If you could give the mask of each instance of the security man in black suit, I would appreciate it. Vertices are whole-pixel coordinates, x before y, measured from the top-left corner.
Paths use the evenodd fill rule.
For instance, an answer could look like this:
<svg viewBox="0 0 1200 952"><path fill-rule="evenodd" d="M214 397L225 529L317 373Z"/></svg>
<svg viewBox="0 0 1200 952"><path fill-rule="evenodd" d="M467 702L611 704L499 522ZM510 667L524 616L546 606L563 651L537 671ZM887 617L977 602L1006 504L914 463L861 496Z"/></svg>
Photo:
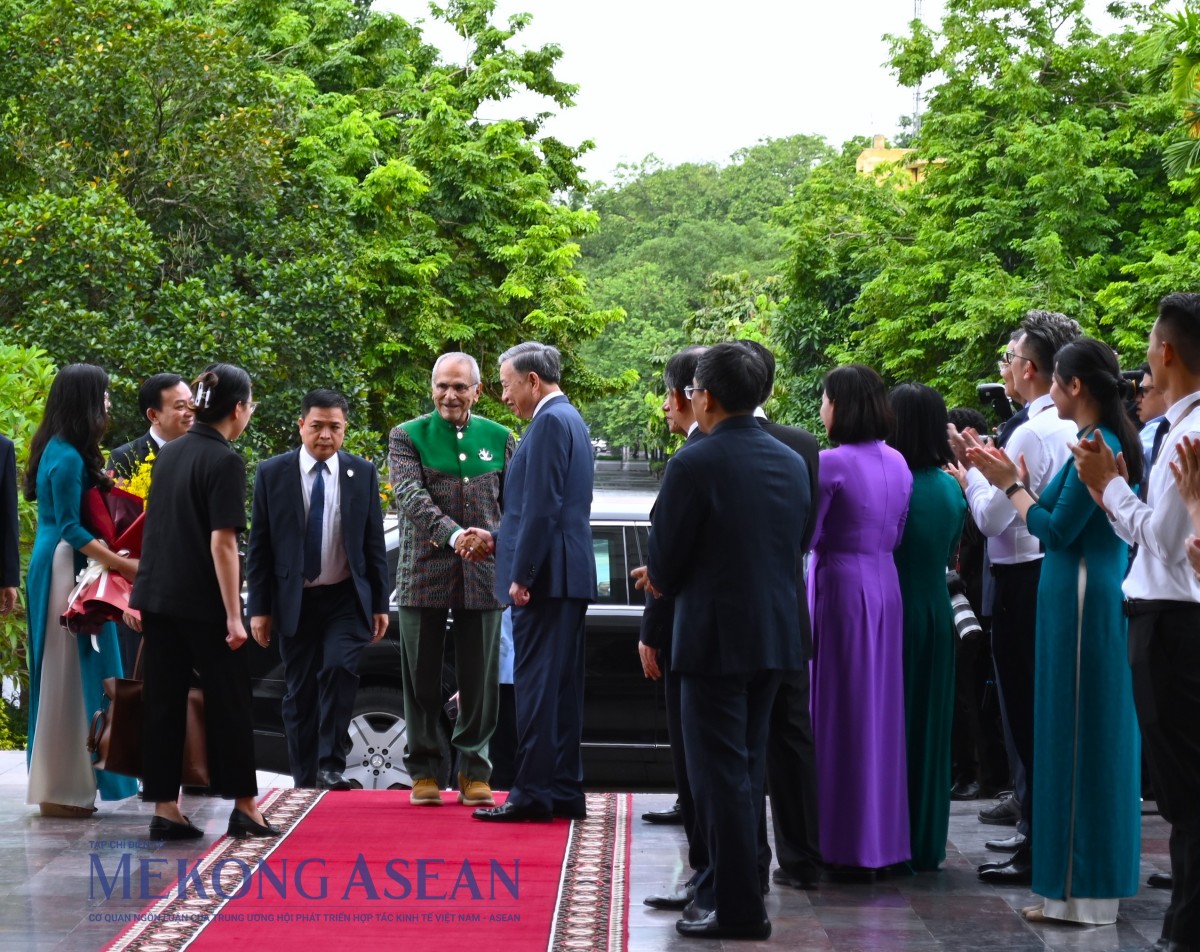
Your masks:
<svg viewBox="0 0 1200 952"><path fill-rule="evenodd" d="M699 823L711 851L710 873L675 928L687 937L766 939L771 933L758 877L758 832L764 806L767 737L772 706L782 677L805 664L800 638L797 581L802 566L804 533L810 506L807 469L801 457L768 435L753 417L768 377L762 360L742 344L717 344L700 358L692 386L685 390L707 438L677 455L665 472L650 540L649 586L676 599L671 665L681 680L681 706L685 753Z"/></svg>
<svg viewBox="0 0 1200 952"><path fill-rule="evenodd" d="M648 591L640 629L639 653L645 677L663 680L668 735L678 798L672 810L678 810L689 846L689 864L697 875L709 865L709 854L702 834L698 829L684 752L680 707L680 684L670 665L675 607L673 596L656 597ZM670 432L686 436L684 448L691 446L704 437L683 389L692 382L699 359L707 348L697 345L687 348L671 357L664 368L664 381L667 393L662 407ZM645 904L662 909L682 909L693 898L696 879L694 874L680 889L646 898ZM632 572L640 589L645 589L646 567L642 566ZM643 817L653 822L665 822L663 814L648 814ZM651 523L655 514L651 509Z"/></svg>
<svg viewBox="0 0 1200 952"><path fill-rule="evenodd" d="M810 713L810 676L808 663L783 676L771 713L767 755L767 787L771 800L771 813L778 867L770 877L776 884L805 889L817 889L823 865L819 842L815 753ZM767 370L767 380L755 415L765 431L802 457L808 470L808 499L817 499L819 467L819 446L811 432L770 421L760 407L770 398L775 374L775 357L768 348L752 340L743 343L759 356ZM812 638L803 567L796 578L799 614L799 633L805 662L812 657ZM809 551L816 521L816 506L810 506L802 540L803 551ZM764 823L760 833L760 863L769 866L770 855ZM760 878L766 882L766 866L760 868Z"/></svg>
<svg viewBox="0 0 1200 952"><path fill-rule="evenodd" d="M251 528L247 556L248 611L253 639L265 648L277 631L287 686L282 708L295 786L346 791L344 738L348 729L358 685L358 663L367 644L383 637L388 627L389 585L377 472L374 463L342 451L349 403L340 393L319 389L304 395L299 425L302 447L261 462L256 472Z"/></svg>
<svg viewBox="0 0 1200 952"><path fill-rule="evenodd" d="M17 486L14 443L6 437L0 435L0 614L6 614L13 611L17 605L20 570L19 553L19 532Z"/></svg>

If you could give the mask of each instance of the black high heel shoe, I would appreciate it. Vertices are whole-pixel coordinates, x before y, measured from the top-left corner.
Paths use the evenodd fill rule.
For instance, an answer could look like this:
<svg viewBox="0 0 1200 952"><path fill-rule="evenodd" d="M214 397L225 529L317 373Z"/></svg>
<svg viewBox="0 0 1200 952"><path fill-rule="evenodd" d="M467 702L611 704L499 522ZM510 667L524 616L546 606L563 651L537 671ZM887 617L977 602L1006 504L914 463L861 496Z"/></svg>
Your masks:
<svg viewBox="0 0 1200 952"><path fill-rule="evenodd" d="M189 840L203 837L203 831L192 824L188 817L184 817L184 823L179 823L162 816L155 816L150 820L149 831L149 838L156 841L179 840Z"/></svg>
<svg viewBox="0 0 1200 952"><path fill-rule="evenodd" d="M228 824L227 835L238 838L253 837L271 837L281 835L281 830L271 825L269 821L259 824L248 815L235 807L231 813Z"/></svg>

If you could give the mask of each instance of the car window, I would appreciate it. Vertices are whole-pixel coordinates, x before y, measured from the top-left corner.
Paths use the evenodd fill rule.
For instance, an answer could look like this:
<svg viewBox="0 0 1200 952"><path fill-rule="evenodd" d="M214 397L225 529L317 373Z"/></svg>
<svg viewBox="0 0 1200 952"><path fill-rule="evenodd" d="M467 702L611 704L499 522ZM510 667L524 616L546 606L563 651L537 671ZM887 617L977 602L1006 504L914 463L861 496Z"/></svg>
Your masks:
<svg viewBox="0 0 1200 952"><path fill-rule="evenodd" d="M628 604L629 596L624 537L622 526L614 525L593 526L593 547L597 572L598 604Z"/></svg>

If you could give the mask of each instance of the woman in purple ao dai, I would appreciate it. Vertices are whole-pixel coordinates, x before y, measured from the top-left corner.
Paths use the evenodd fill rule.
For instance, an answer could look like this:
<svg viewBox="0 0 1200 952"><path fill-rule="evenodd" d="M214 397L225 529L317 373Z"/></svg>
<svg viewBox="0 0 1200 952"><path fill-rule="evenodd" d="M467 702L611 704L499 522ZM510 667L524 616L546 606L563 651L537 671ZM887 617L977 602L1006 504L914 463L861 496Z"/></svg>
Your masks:
<svg viewBox="0 0 1200 952"><path fill-rule="evenodd" d="M894 553L902 539L913 481L904 457L884 443L892 419L884 383L872 369L858 364L833 369L825 378L821 415L833 448L821 452L816 527L808 588L813 631L811 706L818 775L818 807L821 853L833 876L842 872L858 878L873 878L873 871L910 859L909 812L907 794L903 665L903 610Z"/></svg>

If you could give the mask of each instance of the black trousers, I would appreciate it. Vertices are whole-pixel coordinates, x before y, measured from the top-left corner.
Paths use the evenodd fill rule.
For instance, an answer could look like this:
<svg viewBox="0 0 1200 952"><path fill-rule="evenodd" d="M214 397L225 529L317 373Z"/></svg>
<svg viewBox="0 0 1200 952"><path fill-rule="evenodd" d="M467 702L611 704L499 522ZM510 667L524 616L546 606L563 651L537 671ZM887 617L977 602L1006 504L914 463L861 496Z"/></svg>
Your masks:
<svg viewBox="0 0 1200 952"><path fill-rule="evenodd" d="M304 589L296 632L277 633L287 690L281 704L294 786L309 789L316 786L318 769L339 772L345 769L346 738L359 683L358 668L361 655L371 637L353 582L348 580L335 584Z"/></svg>
<svg viewBox="0 0 1200 952"><path fill-rule="evenodd" d="M211 793L231 800L258 794L256 783L250 682L245 662L245 648L232 652L225 642L225 624L143 612L144 731L143 736L143 799L148 802L166 802L178 799L186 721L187 698L194 668L199 674L205 698L205 722Z"/></svg>
<svg viewBox="0 0 1200 952"><path fill-rule="evenodd" d="M1033 793L1034 711L1037 593L1042 561L1037 560L1011 565L992 565L991 569L995 579L995 595L992 623L992 650L1006 716L1015 749L1025 773L1027 792L1022 801L1021 830L1032 839Z"/></svg>
<svg viewBox="0 0 1200 952"><path fill-rule="evenodd" d="M814 744L810 714L810 669L806 666L801 670L783 674L770 714L766 767L776 854L779 866L787 871L799 874L817 874L822 867L817 816L817 789Z"/></svg>
<svg viewBox="0 0 1200 952"><path fill-rule="evenodd" d="M688 863L698 874L709 865L709 853L703 832L698 825L694 800L687 768L681 707L681 687L680 678L670 667L670 646L659 652L660 667L662 671L668 736L671 749L671 757L684 830L688 845Z"/></svg>
<svg viewBox="0 0 1200 952"><path fill-rule="evenodd" d="M763 821L767 741L771 709L781 676L777 670L719 676L681 675L681 701L686 759L699 822L710 851L711 863L697 890L695 901L699 907L715 909L719 923L724 926L759 925L766 917L759 875L758 849L760 825Z"/></svg>
<svg viewBox="0 0 1200 952"><path fill-rule="evenodd" d="M1134 601L1127 603L1129 618L1129 657L1133 680L1133 694L1143 738L1143 747L1162 816L1171 824L1170 852L1174 885L1163 928L1163 937L1189 948L1200 948L1200 605L1182 602Z"/></svg>

